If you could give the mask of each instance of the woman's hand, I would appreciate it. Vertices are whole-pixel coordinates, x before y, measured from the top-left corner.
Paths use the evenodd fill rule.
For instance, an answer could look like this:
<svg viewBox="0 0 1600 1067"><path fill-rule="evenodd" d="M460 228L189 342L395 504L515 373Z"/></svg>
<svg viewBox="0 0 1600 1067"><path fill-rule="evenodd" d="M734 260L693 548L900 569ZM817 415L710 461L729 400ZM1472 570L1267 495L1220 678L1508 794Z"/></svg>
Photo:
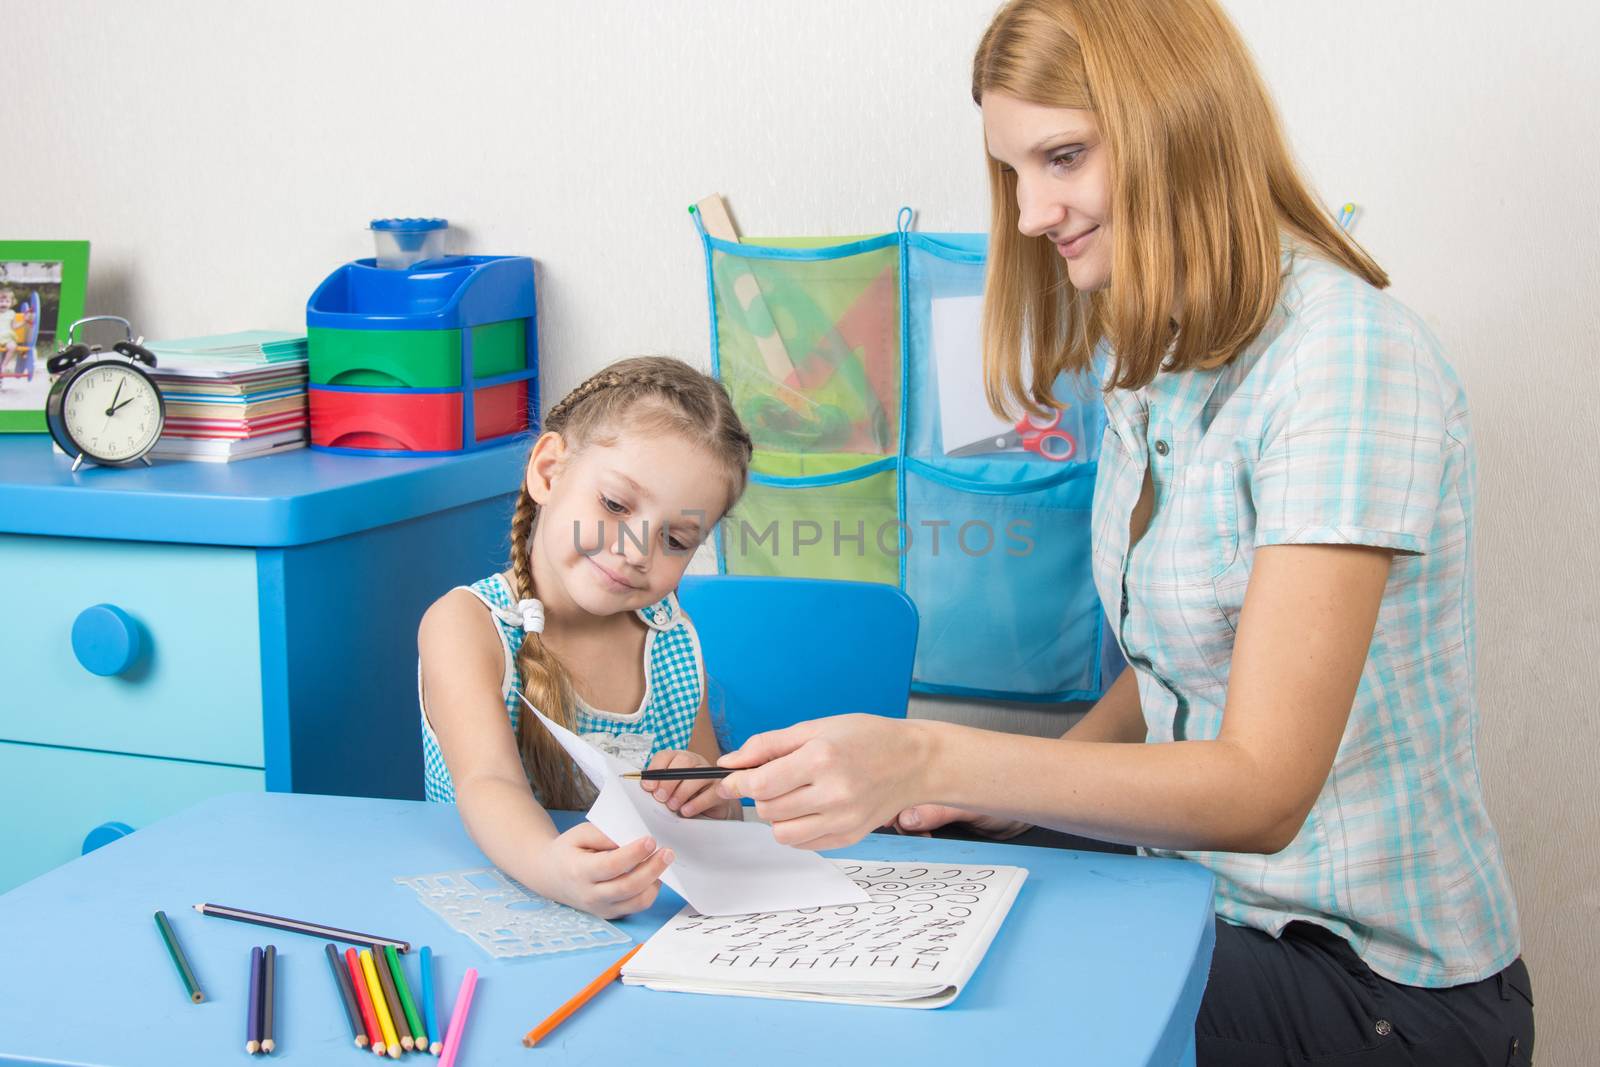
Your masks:
<svg viewBox="0 0 1600 1067"><path fill-rule="evenodd" d="M608 920L650 908L660 888L659 877L675 858L670 849L657 849L654 841L646 836L619 847L591 823L581 822L547 843L536 860L542 875L536 888L550 898Z"/></svg>
<svg viewBox="0 0 1600 1067"><path fill-rule="evenodd" d="M1006 840L1031 828L1032 823L940 805L926 804L904 809L896 818L893 825L900 833L927 836L932 831L953 823L961 823L980 835L996 840Z"/></svg>
<svg viewBox="0 0 1600 1067"><path fill-rule="evenodd" d="M895 819L902 810L926 796L921 776L933 746L922 722L865 715L846 715L815 720L750 738L742 748L719 759L721 767L745 768L721 781L717 791L724 797L754 797L758 816L771 823L775 838L782 844L818 850L846 846Z"/></svg>
<svg viewBox="0 0 1600 1067"><path fill-rule="evenodd" d="M716 779L671 781L640 781L641 787L670 809L687 818L703 815L721 819L742 819L739 800L725 800L715 791ZM646 769L653 770L709 767L713 764L698 753L680 750L668 750L654 753Z"/></svg>

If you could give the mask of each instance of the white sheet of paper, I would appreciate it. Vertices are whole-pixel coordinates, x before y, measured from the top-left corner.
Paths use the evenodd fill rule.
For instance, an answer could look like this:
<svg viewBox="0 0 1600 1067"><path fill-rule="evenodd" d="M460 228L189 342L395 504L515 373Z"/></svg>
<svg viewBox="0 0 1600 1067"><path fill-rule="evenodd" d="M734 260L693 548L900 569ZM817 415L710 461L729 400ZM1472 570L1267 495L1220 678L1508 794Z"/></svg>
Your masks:
<svg viewBox="0 0 1600 1067"><path fill-rule="evenodd" d="M637 769L601 752L538 711L523 698L524 706L535 714L600 791L587 819L619 845L646 835L675 853L675 860L662 875L662 881L681 895L694 909L708 916L795 909L867 902L867 893L829 861L813 852L783 846L775 840L768 825L737 820L685 819L668 809L634 781L623 780L619 775Z"/></svg>
<svg viewBox="0 0 1600 1067"><path fill-rule="evenodd" d="M939 400L942 445L946 454L981 441L1003 437L1013 429L1011 425L995 417L986 403L980 343L980 331L983 296L937 297L930 302L930 339Z"/></svg>

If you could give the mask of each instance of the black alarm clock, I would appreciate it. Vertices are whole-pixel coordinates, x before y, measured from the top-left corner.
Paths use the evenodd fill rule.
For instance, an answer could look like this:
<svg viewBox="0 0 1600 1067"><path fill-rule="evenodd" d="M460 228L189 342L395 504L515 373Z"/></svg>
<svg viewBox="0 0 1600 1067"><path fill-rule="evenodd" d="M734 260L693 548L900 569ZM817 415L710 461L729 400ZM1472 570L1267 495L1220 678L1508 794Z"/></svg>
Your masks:
<svg viewBox="0 0 1600 1067"><path fill-rule="evenodd" d="M70 324L67 346L47 361L47 370L55 377L46 400L46 424L57 445L74 460L72 470L76 472L86 459L104 466L130 466L141 461L149 466L147 454L162 435L166 408L159 386L143 367L155 367L157 358L135 336L128 320L115 316L92 316ZM75 339L79 328L97 320L121 323L127 338L114 344L110 353Z"/></svg>

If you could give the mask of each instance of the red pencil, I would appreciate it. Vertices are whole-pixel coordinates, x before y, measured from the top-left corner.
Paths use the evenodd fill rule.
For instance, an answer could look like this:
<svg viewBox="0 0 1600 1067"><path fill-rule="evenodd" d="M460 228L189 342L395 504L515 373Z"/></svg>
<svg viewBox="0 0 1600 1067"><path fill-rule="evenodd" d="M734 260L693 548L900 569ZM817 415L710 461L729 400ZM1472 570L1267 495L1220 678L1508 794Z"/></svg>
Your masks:
<svg viewBox="0 0 1600 1067"><path fill-rule="evenodd" d="M382 1056L386 1051L384 1039L370 996L356 950L350 947L345 953L345 961L350 972L360 1006L364 1025L366 1029L372 1050Z"/></svg>

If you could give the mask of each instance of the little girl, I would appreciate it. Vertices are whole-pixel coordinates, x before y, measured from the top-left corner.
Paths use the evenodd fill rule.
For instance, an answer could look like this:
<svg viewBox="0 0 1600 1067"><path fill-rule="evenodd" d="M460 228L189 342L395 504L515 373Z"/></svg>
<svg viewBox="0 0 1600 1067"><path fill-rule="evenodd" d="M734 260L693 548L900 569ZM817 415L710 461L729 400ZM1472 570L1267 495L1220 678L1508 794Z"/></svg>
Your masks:
<svg viewBox="0 0 1600 1067"><path fill-rule="evenodd" d="M551 409L529 457L513 520L510 570L448 592L427 610L419 631L419 675L427 799L455 803L473 840L498 867L545 897L609 918L650 907L672 854L647 838L619 844L585 821L559 834L545 809L582 809L591 804L595 792L551 734L521 708L516 689L549 717L632 765L659 768L711 765L720 755L707 713L698 638L673 593L693 552L743 492L753 445L720 384L673 358L651 357L620 361L585 381ZM644 785L682 816L739 817L739 807L719 799L708 780Z"/></svg>

